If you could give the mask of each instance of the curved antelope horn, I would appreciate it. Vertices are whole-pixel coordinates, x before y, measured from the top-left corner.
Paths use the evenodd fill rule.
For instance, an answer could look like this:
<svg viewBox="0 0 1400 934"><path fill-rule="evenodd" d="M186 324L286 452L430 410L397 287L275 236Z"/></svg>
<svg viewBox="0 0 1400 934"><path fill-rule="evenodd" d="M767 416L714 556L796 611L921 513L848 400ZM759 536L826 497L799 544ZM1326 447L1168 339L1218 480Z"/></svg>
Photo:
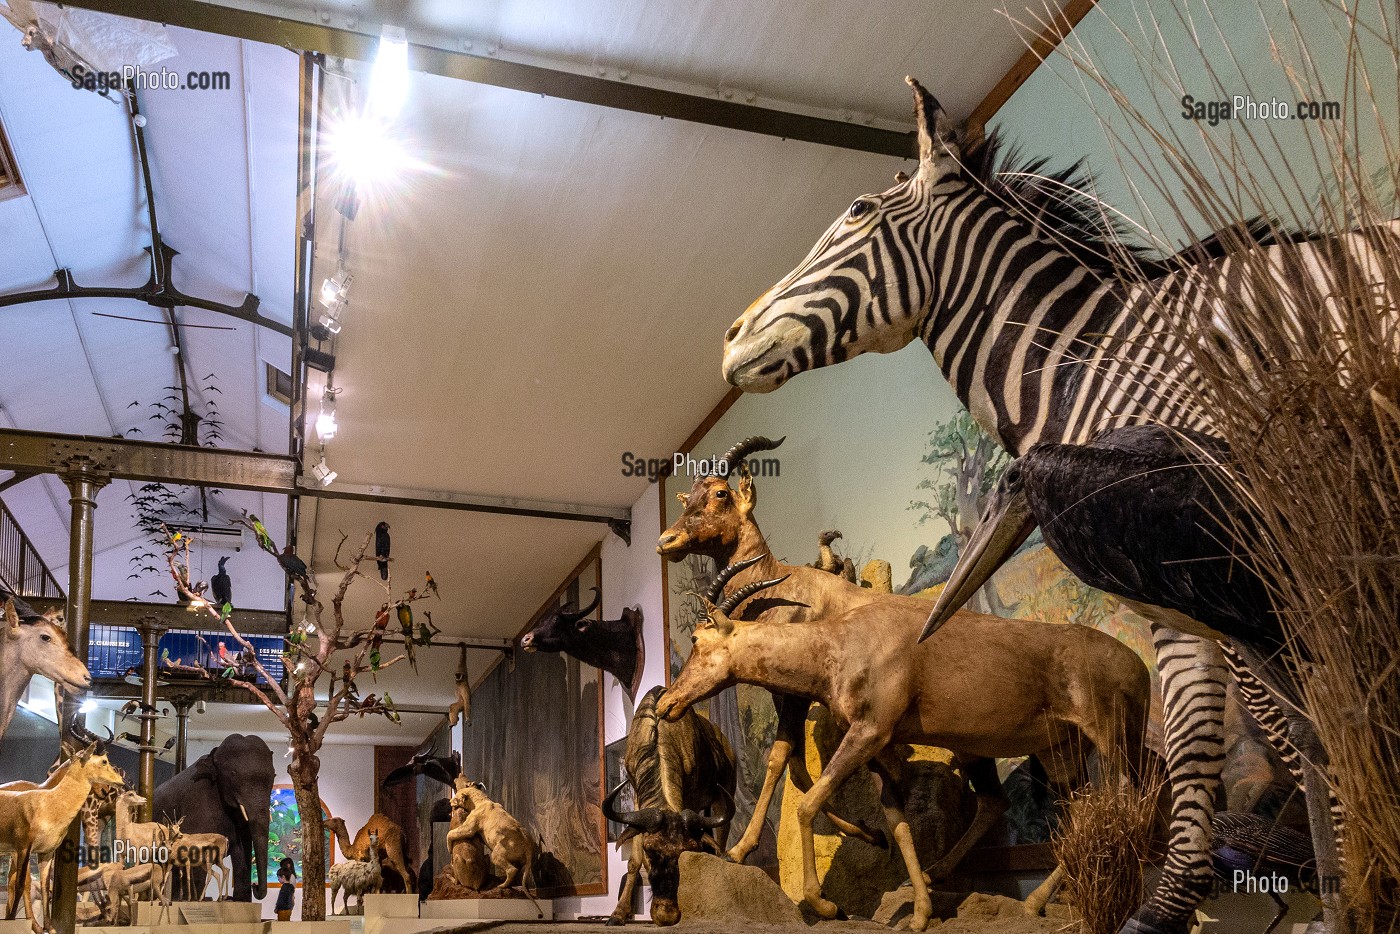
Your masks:
<svg viewBox="0 0 1400 934"><path fill-rule="evenodd" d="M80 723L82 713L75 713L69 723L69 734L81 743L94 745L99 753L105 750L106 742L90 731Z"/></svg>
<svg viewBox="0 0 1400 934"><path fill-rule="evenodd" d="M635 811L617 812L616 807L616 799L626 785L629 784L629 780L624 780L615 787L603 801L602 810L605 817L609 820L646 832L653 830L659 825L661 816L657 809L651 808Z"/></svg>
<svg viewBox="0 0 1400 934"><path fill-rule="evenodd" d="M723 593L724 588L733 577L767 557L768 552L756 556L727 566L719 571L715 579L704 595L707 602L713 605L718 603Z"/></svg>
<svg viewBox="0 0 1400 934"><path fill-rule="evenodd" d="M601 599L601 592L600 588L595 586L592 589L594 593L594 597L591 603L585 608L572 612L559 614L559 618L569 621L575 621L583 618L589 615L598 605Z"/></svg>
<svg viewBox="0 0 1400 934"><path fill-rule="evenodd" d="M787 579L789 575L785 575L779 578L763 581L757 581L749 584L737 590L716 607L721 614L727 616L738 606L750 597L761 591L781 583Z"/></svg>
<svg viewBox="0 0 1400 934"><path fill-rule="evenodd" d="M785 440L785 436L773 441L763 436L752 436L739 442L730 448L716 463L715 472L711 475L720 476L726 476L733 473L740 463L750 454L774 449L780 446ZM725 466L722 474L719 469L721 464Z"/></svg>
<svg viewBox="0 0 1400 934"><path fill-rule="evenodd" d="M728 824L732 819L736 810L736 806L733 797L725 787L719 786L727 805L724 814L707 816L692 812L694 824L709 830L713 830Z"/></svg>

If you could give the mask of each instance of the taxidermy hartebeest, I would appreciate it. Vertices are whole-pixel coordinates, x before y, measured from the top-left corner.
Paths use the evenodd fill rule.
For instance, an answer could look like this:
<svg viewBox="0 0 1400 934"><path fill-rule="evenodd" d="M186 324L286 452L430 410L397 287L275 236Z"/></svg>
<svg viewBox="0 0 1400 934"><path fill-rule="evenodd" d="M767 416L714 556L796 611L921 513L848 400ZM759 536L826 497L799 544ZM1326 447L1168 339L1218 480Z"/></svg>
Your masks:
<svg viewBox="0 0 1400 934"><path fill-rule="evenodd" d="M772 583L754 581L718 607L706 599L709 623L697 628L690 658L657 705L661 717L678 718L694 703L740 682L825 705L846 735L797 809L804 863L804 899L821 917L834 918L838 906L822 897L816 869L812 822L827 800L855 770L869 763L881 780L882 804L915 891L911 928L922 931L931 915L931 902L894 778L900 765L891 743L925 744L949 749L962 764L1002 757L1037 756L1057 787L1072 787L1082 778L1086 738L1106 761L1126 763L1133 782L1139 778L1150 693L1149 673L1134 651L1106 634L1087 627L1002 619L959 611L944 629L923 643L916 638L932 604L910 598L873 603L797 625L734 619L725 610ZM983 831L974 824L949 854L960 856Z"/></svg>

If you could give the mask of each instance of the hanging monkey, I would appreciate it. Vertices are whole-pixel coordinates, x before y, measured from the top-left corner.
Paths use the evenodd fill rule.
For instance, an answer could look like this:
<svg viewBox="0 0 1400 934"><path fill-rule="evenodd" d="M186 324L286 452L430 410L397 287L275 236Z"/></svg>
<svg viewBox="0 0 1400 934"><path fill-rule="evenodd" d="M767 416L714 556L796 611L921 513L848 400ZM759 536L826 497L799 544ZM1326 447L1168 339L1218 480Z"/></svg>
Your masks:
<svg viewBox="0 0 1400 934"><path fill-rule="evenodd" d="M469 723L471 719L471 692L467 667L467 650L465 645L459 647L459 664L454 677L457 698L448 709L449 726L456 726L460 717Z"/></svg>

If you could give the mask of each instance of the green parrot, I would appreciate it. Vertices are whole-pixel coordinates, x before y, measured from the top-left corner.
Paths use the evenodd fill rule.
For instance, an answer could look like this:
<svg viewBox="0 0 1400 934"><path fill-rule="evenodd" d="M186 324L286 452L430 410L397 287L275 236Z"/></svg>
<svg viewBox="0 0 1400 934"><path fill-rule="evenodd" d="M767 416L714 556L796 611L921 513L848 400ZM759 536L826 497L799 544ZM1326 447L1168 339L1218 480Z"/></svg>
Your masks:
<svg viewBox="0 0 1400 934"><path fill-rule="evenodd" d="M256 536L259 546L263 549L275 555L277 551L275 544L260 519L254 514L249 513L248 516Z"/></svg>
<svg viewBox="0 0 1400 934"><path fill-rule="evenodd" d="M412 669L417 673L414 645L413 616L412 610L408 603L400 602L397 606L397 617L400 624L404 639L405 653Z"/></svg>
<svg viewBox="0 0 1400 934"><path fill-rule="evenodd" d="M401 717L397 710L391 697L386 691L381 702L385 710L385 714L386 718L395 723L401 723Z"/></svg>

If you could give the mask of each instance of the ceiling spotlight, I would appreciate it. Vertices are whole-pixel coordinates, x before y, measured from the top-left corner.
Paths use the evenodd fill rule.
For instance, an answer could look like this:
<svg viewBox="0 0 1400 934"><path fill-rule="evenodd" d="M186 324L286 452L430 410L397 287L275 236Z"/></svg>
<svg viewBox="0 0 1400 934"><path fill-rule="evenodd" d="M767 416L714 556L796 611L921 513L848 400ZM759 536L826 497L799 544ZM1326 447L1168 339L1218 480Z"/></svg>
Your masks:
<svg viewBox="0 0 1400 934"><path fill-rule="evenodd" d="M315 429L321 442L328 441L334 437L338 429L336 418L336 406L335 397L338 391L328 386L323 396L319 413L315 423Z"/></svg>
<svg viewBox="0 0 1400 934"><path fill-rule="evenodd" d="M324 452L322 453L319 462L312 467L312 474L322 486L329 486L337 478L338 474L329 467L325 460Z"/></svg>
<svg viewBox="0 0 1400 934"><path fill-rule="evenodd" d="M324 328L329 335L335 335L339 334L342 328L341 323L337 317L329 314L322 314L318 320L320 326Z"/></svg>
<svg viewBox="0 0 1400 934"><path fill-rule="evenodd" d="M320 301L323 306L332 311L345 302L352 279L352 275L341 265L335 274L325 279L320 290Z"/></svg>
<svg viewBox="0 0 1400 934"><path fill-rule="evenodd" d="M368 111L380 120L391 121L399 115L407 96L409 76L408 61L408 45L405 30L399 27L385 25L382 30L380 41L372 70L368 96Z"/></svg>

